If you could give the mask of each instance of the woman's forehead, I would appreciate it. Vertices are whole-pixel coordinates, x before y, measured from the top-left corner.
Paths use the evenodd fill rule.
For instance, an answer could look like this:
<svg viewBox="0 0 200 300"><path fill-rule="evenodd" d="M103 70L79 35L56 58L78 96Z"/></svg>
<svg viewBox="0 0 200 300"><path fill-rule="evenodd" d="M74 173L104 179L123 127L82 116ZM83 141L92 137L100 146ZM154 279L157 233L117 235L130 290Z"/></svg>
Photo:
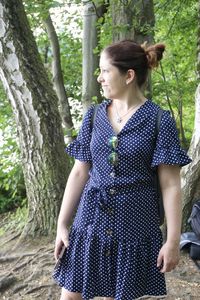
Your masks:
<svg viewBox="0 0 200 300"><path fill-rule="evenodd" d="M100 68L102 66L108 65L111 65L111 60L105 52L102 52L100 58L99 64Z"/></svg>

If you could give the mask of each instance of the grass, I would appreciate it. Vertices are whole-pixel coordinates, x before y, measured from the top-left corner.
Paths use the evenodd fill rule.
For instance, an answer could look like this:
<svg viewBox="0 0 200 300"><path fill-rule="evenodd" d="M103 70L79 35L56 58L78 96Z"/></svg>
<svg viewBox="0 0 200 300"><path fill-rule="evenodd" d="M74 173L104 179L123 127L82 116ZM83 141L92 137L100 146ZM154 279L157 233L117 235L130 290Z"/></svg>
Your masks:
<svg viewBox="0 0 200 300"><path fill-rule="evenodd" d="M8 212L0 215L0 236L2 236L5 232L14 230L20 232L24 227L27 220L28 212L28 208L25 206L17 208L15 211Z"/></svg>

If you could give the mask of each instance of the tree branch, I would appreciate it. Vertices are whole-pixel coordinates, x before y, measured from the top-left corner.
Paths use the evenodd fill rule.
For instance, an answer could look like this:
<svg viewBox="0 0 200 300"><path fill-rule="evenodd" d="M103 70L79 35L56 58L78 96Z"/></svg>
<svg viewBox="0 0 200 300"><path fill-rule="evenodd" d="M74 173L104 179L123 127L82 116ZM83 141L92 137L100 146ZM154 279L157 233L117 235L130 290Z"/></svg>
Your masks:
<svg viewBox="0 0 200 300"><path fill-rule="evenodd" d="M184 0L180 0L179 5L173 18L171 22L171 25L166 35L167 38L170 34L175 23L177 17L180 11L181 7L185 1Z"/></svg>
<svg viewBox="0 0 200 300"><path fill-rule="evenodd" d="M65 126L68 130L68 136L72 137L71 136L71 133L73 128L73 124L71 115L70 111L70 107L68 101L66 90L65 91L63 76L61 67L60 54L60 48L58 39L51 17L49 13L48 18L44 20L44 24L46 28L48 34L52 49L53 57L52 67L53 79L54 86L59 100L60 108L60 114L62 118L62 120Z"/></svg>
<svg viewBox="0 0 200 300"><path fill-rule="evenodd" d="M172 63L172 68L174 72L177 84L177 88L179 96L178 99L178 108L179 114L180 128L180 132L181 138L184 148L188 147L187 146L185 135L184 129L183 126L183 114L182 110L183 112L182 97L182 93L181 88L179 82L179 78L175 67Z"/></svg>
<svg viewBox="0 0 200 300"><path fill-rule="evenodd" d="M160 63L161 72L164 82L165 86L165 90L167 102L171 113L173 118L175 119L175 118L172 106L171 105L170 99L167 86L167 82L164 71L161 61Z"/></svg>

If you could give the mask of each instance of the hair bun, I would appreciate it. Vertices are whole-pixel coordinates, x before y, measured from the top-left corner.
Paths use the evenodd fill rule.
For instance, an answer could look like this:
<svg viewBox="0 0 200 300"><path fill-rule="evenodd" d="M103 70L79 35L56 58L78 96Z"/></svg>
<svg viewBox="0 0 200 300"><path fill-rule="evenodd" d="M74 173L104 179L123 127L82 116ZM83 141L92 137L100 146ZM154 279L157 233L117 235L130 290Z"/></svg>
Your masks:
<svg viewBox="0 0 200 300"><path fill-rule="evenodd" d="M161 43L155 44L156 45L147 46L147 42L146 42L140 46L144 49L144 50L147 57L148 62L148 66L151 70L152 69L157 67L160 60L162 59L164 50L165 50L165 45Z"/></svg>

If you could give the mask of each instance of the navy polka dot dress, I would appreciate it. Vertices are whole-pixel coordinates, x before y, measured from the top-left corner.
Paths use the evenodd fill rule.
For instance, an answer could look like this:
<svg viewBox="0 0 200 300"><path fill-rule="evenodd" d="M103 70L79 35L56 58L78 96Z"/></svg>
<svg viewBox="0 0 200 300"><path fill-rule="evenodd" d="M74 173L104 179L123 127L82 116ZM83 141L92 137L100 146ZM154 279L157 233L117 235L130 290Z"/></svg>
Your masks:
<svg viewBox="0 0 200 300"><path fill-rule="evenodd" d="M176 164L182 166L188 164L191 160L180 147L175 124L168 111L164 111L161 120L159 133L156 140L155 134L156 118L159 107L148 99L130 118L121 131L116 135L107 116L107 108L112 100L106 100L99 106L94 124L91 125L94 109L92 105L85 116L77 138L66 149L67 153L80 161L91 162L90 177L84 188L76 214L75 218L70 230L70 242L58 266L54 271L53 276L59 285L70 291L81 293L84 300L92 299L96 296L112 297L116 300L133 300L149 295L161 297L166 295L166 289L164 276L156 266L158 253L162 245L162 237L160 229L157 202L157 195L153 183L153 170L160 164ZM112 164L108 159L113 152L118 156L117 164ZM113 136L117 136L118 143L113 147L109 141Z"/></svg>

